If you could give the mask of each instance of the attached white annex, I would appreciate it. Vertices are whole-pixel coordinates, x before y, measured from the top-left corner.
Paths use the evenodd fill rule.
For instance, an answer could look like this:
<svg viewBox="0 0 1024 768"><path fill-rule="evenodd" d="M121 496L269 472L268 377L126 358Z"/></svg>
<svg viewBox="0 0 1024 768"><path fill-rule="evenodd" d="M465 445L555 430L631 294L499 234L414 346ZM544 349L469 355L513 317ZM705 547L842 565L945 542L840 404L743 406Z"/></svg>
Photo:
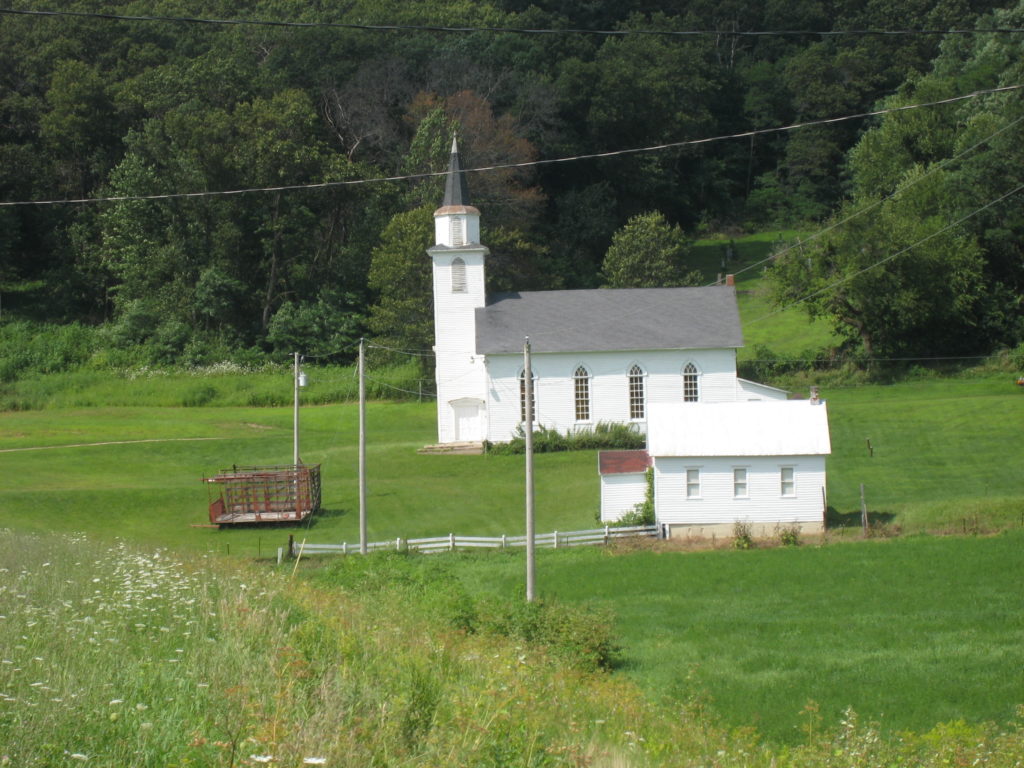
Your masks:
<svg viewBox="0 0 1024 768"><path fill-rule="evenodd" d="M435 245L427 250L432 262L439 444L512 440L525 419L524 341L531 339L535 425L567 432L593 429L599 422L628 423L644 434L650 431L654 405L682 403L689 405L786 399L786 392L736 377L736 349L743 345L735 293L731 285L677 288L519 292L487 296L485 286L486 247L480 243L480 211L469 204L468 190L454 141L443 203L435 213Z"/></svg>
<svg viewBox="0 0 1024 768"><path fill-rule="evenodd" d="M797 526L804 532L821 532L826 508L825 460L831 449L825 402L813 399L758 403L652 404L647 451L602 452L600 457L601 515L604 522L616 521L647 497L646 467L653 467L653 494L655 517L668 536L687 535L698 537L730 535L736 522L749 524L755 536L767 537L779 526Z"/></svg>

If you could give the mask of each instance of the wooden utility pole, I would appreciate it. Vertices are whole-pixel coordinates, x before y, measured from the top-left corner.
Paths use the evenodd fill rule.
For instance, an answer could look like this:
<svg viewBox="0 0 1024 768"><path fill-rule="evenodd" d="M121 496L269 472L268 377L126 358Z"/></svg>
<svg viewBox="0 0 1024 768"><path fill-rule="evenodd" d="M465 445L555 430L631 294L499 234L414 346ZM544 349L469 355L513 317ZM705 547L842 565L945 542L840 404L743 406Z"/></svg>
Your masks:
<svg viewBox="0 0 1024 768"><path fill-rule="evenodd" d="M359 497L359 519L360 553L367 554L366 492L366 447L365 424L365 362L364 339L361 338L359 346L358 369L359 393L359 445L358 449Z"/></svg>
<svg viewBox="0 0 1024 768"><path fill-rule="evenodd" d="M294 356L293 376L294 394L293 431L293 465L297 467L300 463L299 450L299 402L300 380L300 354L295 351Z"/></svg>
<svg viewBox="0 0 1024 768"><path fill-rule="evenodd" d="M525 422L524 426L525 448L526 524L526 601L532 603L535 599L535 525L534 502L533 453L533 423L534 419L532 370L531 365L531 352L529 338L526 336L524 346L524 376Z"/></svg>

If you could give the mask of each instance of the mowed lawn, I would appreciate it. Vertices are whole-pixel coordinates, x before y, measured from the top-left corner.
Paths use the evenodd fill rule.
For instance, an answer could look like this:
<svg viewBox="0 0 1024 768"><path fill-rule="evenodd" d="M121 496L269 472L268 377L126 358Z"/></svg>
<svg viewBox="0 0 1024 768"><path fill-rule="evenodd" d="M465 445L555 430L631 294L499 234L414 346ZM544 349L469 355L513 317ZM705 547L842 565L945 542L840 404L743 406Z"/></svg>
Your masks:
<svg viewBox="0 0 1024 768"><path fill-rule="evenodd" d="M843 521L859 525L860 486L863 482L868 509L881 520L895 522L906 532L926 530L966 531L991 529L1011 524L1024 525L1024 391L1009 373L981 378L938 378L886 386L868 386L822 392L828 404L833 456L828 461L828 499Z"/></svg>
<svg viewBox="0 0 1024 768"><path fill-rule="evenodd" d="M805 737L807 727L837 727L848 708L891 733L900 730L924 731L949 720L1007 723L1024 700L1024 530L988 537L914 537L747 551L613 553L596 549L541 553L537 568L537 591L542 597L611 607L623 645L622 670L653 696L704 707L728 726L752 725L772 740L791 743ZM510 556L459 560L454 568L470 589L508 593L521 590L523 558Z"/></svg>
<svg viewBox="0 0 1024 768"><path fill-rule="evenodd" d="M304 462L322 464L324 510L307 525L216 530L194 526L207 523L208 486L201 479L231 465L290 464L292 453L291 408L103 408L0 413L0 524L26 530L83 530L106 536L122 536L146 543L254 556L271 554L292 535L318 541L358 541L358 414L354 404L302 408L299 444ZM417 450L434 440L434 407L427 403L370 403L367 409L368 533L372 540L448 534L512 535L524 532L522 456L446 456L417 454ZM590 452L547 455L537 458L537 530L592 528L598 504L596 454Z"/></svg>
<svg viewBox="0 0 1024 768"><path fill-rule="evenodd" d="M355 541L358 535L357 410L354 404L306 407L301 410L301 455L306 462L322 464L324 512L304 527L215 530L190 527L207 521L208 488L201 479L233 464L281 464L292 460L291 408L87 408L0 413L0 509L4 525L37 530L85 530L187 548L231 550L234 554L266 554L285 542L289 533L319 541ZM974 531L1024 522L1024 444L1019 435L1024 420L1024 391L1006 374L980 378L944 379L823 391L828 403L833 452L828 462L828 497L834 525L858 526L862 482L872 519L897 524L904 530ZM523 458L515 456L446 456L417 454L417 449L435 440L433 404L376 402L367 407L368 532L372 540L448 534L486 535L515 534L523 531ZM594 526L599 497L595 451L540 455L536 461L537 531L572 530Z"/></svg>

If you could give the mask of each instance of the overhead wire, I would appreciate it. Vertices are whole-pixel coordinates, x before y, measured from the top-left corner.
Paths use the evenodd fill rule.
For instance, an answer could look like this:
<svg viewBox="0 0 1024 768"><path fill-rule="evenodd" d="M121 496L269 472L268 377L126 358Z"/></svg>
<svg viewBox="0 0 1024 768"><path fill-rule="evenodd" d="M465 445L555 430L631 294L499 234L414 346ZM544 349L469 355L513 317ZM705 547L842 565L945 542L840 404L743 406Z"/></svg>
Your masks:
<svg viewBox="0 0 1024 768"><path fill-rule="evenodd" d="M989 34L1021 34L1024 28L1000 27L932 29L920 28L886 29L871 28L831 30L797 29L773 30L707 29L678 30L643 28L608 29L515 27L505 26L400 24L318 21L309 22L265 19L220 19L185 16L150 15L136 15L64 10L37 10L0 8L0 14L45 17L89 18L125 22L156 22L230 26L257 26L308 29L323 28L375 32L488 33L551 36L566 35L607 37L648 36L685 38L702 37L728 37L751 38L789 36L833 37L852 36L869 36L890 37Z"/></svg>
<svg viewBox="0 0 1024 768"><path fill-rule="evenodd" d="M373 31L487 32L533 34L576 34L618 36L630 35L759 37L763 36L810 35L829 37L848 35L932 35L1024 32L1024 28L989 28L936 30L914 29L892 30L780 30L758 31L724 30L659 30L637 29L610 30L558 29L530 29L507 27L442 26L389 24L383 25L334 22L298 22L244 19L206 19L195 17L109 14L89 12L0 9L0 14L46 17L84 17L123 21L154 21L201 24L315 28L340 28ZM635 148L465 169L463 173L479 173L660 151L726 140L744 138L952 103L988 94L1018 90L1024 85L1009 85L934 101L877 110L719 136ZM213 191L35 201L1 201L0 206L75 204L159 200L315 189L431 178L446 175L444 171L341 181ZM751 322L758 322L806 301L838 285L892 260L1019 192L1023 184L943 228L853 274L845 276L822 288ZM809 236L805 243L872 210L901 192L904 187ZM912 183L920 180L973 150L1024 119L1020 118L954 156L939 163ZM378 344L368 346L411 356L432 357L434 352L402 350ZM802 244L796 244L767 258L743 268L737 274L750 270ZM419 394L375 380L380 385L411 394ZM335 353L306 356L306 358L324 358Z"/></svg>
<svg viewBox="0 0 1024 768"><path fill-rule="evenodd" d="M764 320L827 292L838 286L895 259L928 241L944 233L1018 193L1024 189L1024 183L1005 193L941 228L921 238L915 242L863 268L835 280L827 285L808 294L755 320L748 321L748 325Z"/></svg>
<svg viewBox="0 0 1024 768"><path fill-rule="evenodd" d="M907 189L911 187L995 138L997 136L1024 121L1024 114L969 147L948 158L942 160L931 167L925 172L899 188L843 218L815 232L802 240L773 253L763 259L736 270L733 274L738 275L774 260L794 249L800 248L810 242L895 198Z"/></svg>
<svg viewBox="0 0 1024 768"><path fill-rule="evenodd" d="M470 168L460 171L465 174L491 172L656 152L724 141L790 131L930 107L946 105L990 94L1014 91L1024 88L1024 83L978 90L965 94L932 101L886 108L842 116L805 121L777 127L750 130L731 134L617 150ZM0 202L0 207L84 204L181 199L274 192L313 190L440 177L448 175L446 170L441 171L370 178L213 191L183 192L146 195L125 195L87 198Z"/></svg>

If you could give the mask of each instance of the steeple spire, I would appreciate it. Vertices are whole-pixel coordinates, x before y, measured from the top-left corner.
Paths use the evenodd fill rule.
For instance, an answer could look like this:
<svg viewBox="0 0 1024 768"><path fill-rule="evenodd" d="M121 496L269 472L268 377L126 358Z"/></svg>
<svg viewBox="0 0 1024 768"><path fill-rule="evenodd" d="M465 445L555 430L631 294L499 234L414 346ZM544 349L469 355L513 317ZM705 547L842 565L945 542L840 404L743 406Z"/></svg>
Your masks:
<svg viewBox="0 0 1024 768"><path fill-rule="evenodd" d="M456 138L453 137L451 152L446 180L443 207L454 206L470 206L468 185L464 174L461 170L461 165Z"/></svg>

